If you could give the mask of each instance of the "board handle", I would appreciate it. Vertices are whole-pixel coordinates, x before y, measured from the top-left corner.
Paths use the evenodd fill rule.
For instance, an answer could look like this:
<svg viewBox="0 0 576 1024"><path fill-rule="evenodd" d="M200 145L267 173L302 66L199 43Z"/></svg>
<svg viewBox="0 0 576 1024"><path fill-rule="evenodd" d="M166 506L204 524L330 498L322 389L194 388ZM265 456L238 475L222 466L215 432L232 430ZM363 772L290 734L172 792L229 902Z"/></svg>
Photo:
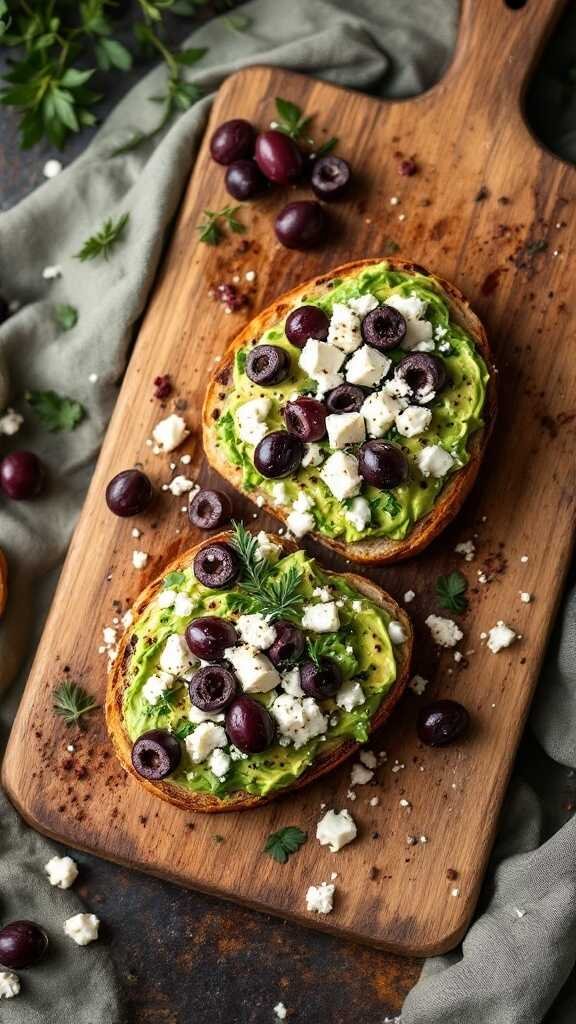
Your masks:
<svg viewBox="0 0 576 1024"><path fill-rule="evenodd" d="M566 6L567 0L462 0L460 24L456 50L453 61L441 84L446 87L446 101L454 89L465 90L472 101L477 89L483 97L482 106L487 110L492 108L495 120L514 110L520 114L523 95L526 84L553 28Z"/></svg>

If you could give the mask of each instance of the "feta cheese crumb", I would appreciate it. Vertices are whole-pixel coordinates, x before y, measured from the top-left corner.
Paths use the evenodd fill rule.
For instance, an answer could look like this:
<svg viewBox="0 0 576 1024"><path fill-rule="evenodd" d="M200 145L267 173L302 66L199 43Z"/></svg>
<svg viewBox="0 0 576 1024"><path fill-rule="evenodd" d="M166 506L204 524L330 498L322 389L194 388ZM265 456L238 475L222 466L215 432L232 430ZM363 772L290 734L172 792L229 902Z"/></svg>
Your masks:
<svg viewBox="0 0 576 1024"><path fill-rule="evenodd" d="M418 435L428 428L432 418L432 414L431 410L421 406L416 406L410 405L397 415L395 421L398 432L403 436L410 438Z"/></svg>
<svg viewBox="0 0 576 1024"><path fill-rule="evenodd" d="M430 630L434 642L440 646L447 647L454 647L463 637L463 633L453 620L432 614L428 616L425 621Z"/></svg>
<svg viewBox="0 0 576 1024"><path fill-rule="evenodd" d="M331 912L333 908L333 900L335 889L334 884L330 884L323 882L318 886L310 886L307 891L306 896L306 904L308 912L315 912L321 914L327 914Z"/></svg>
<svg viewBox="0 0 576 1024"><path fill-rule="evenodd" d="M321 818L317 825L316 836L321 846L328 845L331 852L336 853L356 838L357 834L357 828L354 820L347 809L337 812L332 808Z"/></svg>
<svg viewBox="0 0 576 1024"><path fill-rule="evenodd" d="M239 680L245 692L269 692L280 684L280 675L270 660L260 651L249 645L243 644L225 650L225 658L230 661Z"/></svg>
<svg viewBox="0 0 576 1024"><path fill-rule="evenodd" d="M140 550L134 550L132 556L132 563L134 568L138 570L144 569L147 564L149 557L148 553Z"/></svg>
<svg viewBox="0 0 576 1024"><path fill-rule="evenodd" d="M419 696L423 695L430 681L418 674L417 674L413 676L408 685L411 690Z"/></svg>
<svg viewBox="0 0 576 1024"><path fill-rule="evenodd" d="M454 549L456 553L464 556L465 560L469 562L473 560L476 553L476 548L473 540L467 540L469 541L462 542L456 545Z"/></svg>
<svg viewBox="0 0 576 1024"><path fill-rule="evenodd" d="M62 267L59 265L50 265L43 268L42 275L43 279L48 280L52 280L58 278L62 276Z"/></svg>
<svg viewBox="0 0 576 1024"><path fill-rule="evenodd" d="M71 887L78 876L78 869L74 860L69 856L54 856L43 866L51 885L65 890Z"/></svg>
<svg viewBox="0 0 576 1024"><path fill-rule="evenodd" d="M177 593L174 605L174 610L177 617L187 617L191 615L193 607L194 607L192 599L187 595L183 593Z"/></svg>
<svg viewBox="0 0 576 1024"><path fill-rule="evenodd" d="M350 505L345 511L345 519L359 532L363 532L371 521L371 512L369 502L364 498L359 496L352 499Z"/></svg>
<svg viewBox="0 0 576 1024"><path fill-rule="evenodd" d="M522 555L520 558L521 563L527 563L528 561L529 560L527 555Z"/></svg>
<svg viewBox="0 0 576 1024"><path fill-rule="evenodd" d="M311 739L324 734L328 728L328 720L323 714L319 706L313 698L307 697L300 699L288 693L282 693L274 702L269 710L276 723L281 739L286 741L284 745L293 743L296 751Z"/></svg>
<svg viewBox="0 0 576 1024"><path fill-rule="evenodd" d="M11 408L8 408L2 417L0 417L0 435L9 436L13 436L18 432L24 421L24 417Z"/></svg>
<svg viewBox="0 0 576 1024"><path fill-rule="evenodd" d="M377 386L390 369L391 361L388 356L369 345L364 345L357 349L346 364L345 375L348 383L369 387Z"/></svg>
<svg viewBox="0 0 576 1024"><path fill-rule="evenodd" d="M53 158L46 161L43 168L43 174L47 179L51 179L57 176L63 169L60 161Z"/></svg>
<svg viewBox="0 0 576 1024"><path fill-rule="evenodd" d="M454 461L453 457L439 445L429 445L422 449L418 454L416 458L416 462L424 477L431 477L438 479L446 475L453 465Z"/></svg>
<svg viewBox="0 0 576 1024"><path fill-rule="evenodd" d="M176 414L172 414L161 421L159 421L153 429L152 434L153 439L156 445L157 453L165 452L166 453L176 449L184 440L188 436L189 432L185 422L183 418Z"/></svg>
<svg viewBox="0 0 576 1024"><path fill-rule="evenodd" d="M311 512L303 512L293 509L286 518L286 524L291 533L297 538L301 538L314 529L315 525L315 519Z"/></svg>
<svg viewBox="0 0 576 1024"><path fill-rule="evenodd" d="M20 993L20 981L17 975L11 971L0 971L0 998L10 999L16 996Z"/></svg>
<svg viewBox="0 0 576 1024"><path fill-rule="evenodd" d="M309 466L315 467L321 465L324 460L325 454L319 443L311 442L304 445L304 454L301 465L305 468Z"/></svg>
<svg viewBox="0 0 576 1024"><path fill-rule="evenodd" d="M371 781L374 777L374 771L359 763L357 763L352 766L351 773L351 786L360 785L365 785Z"/></svg>
<svg viewBox="0 0 576 1024"><path fill-rule="evenodd" d="M347 353L353 353L362 343L360 328L360 319L356 312L348 305L342 303L334 302L327 339L327 343Z"/></svg>
<svg viewBox="0 0 576 1024"><path fill-rule="evenodd" d="M378 307L379 303L378 299L372 293L367 293L356 297L358 298L349 299L347 304L360 318L364 318L367 314Z"/></svg>
<svg viewBox="0 0 576 1024"><path fill-rule="evenodd" d="M221 782L225 777L230 768L231 760L228 754L220 748L216 748L211 754L208 760L209 768Z"/></svg>
<svg viewBox="0 0 576 1024"><path fill-rule="evenodd" d="M278 1020L284 1020L287 1015L287 1010L283 1002L280 1002L274 1006L274 1013Z"/></svg>
<svg viewBox="0 0 576 1024"><path fill-rule="evenodd" d="M197 727L185 740L186 749L191 759L194 764L199 764L205 761L215 749L225 747L228 741L224 728L211 722L201 722Z"/></svg>
<svg viewBox="0 0 576 1024"><path fill-rule="evenodd" d="M272 624L268 623L261 613L255 613L241 615L236 623L236 627L243 642L259 650L266 650L273 644L276 639L276 629Z"/></svg>
<svg viewBox="0 0 576 1024"><path fill-rule="evenodd" d="M268 431L266 420L271 408L271 400L265 396L250 400L237 408L235 416L239 436L242 441L255 446L261 441Z"/></svg>
<svg viewBox="0 0 576 1024"><path fill-rule="evenodd" d="M167 672L159 671L150 676L146 681L142 689L142 695L149 705L155 705L166 691L171 688L174 682L174 676Z"/></svg>
<svg viewBox="0 0 576 1024"><path fill-rule="evenodd" d="M379 797L375 796L376 797L372 797L369 801L369 805L372 807L375 807L379 805L380 801Z"/></svg>
<svg viewBox="0 0 576 1024"><path fill-rule="evenodd" d="M411 603L414 599L416 595L414 591L413 590L409 590L405 592L403 600L404 600L404 603Z"/></svg>
<svg viewBox="0 0 576 1024"><path fill-rule="evenodd" d="M142 531L135 527L134 527L131 532L131 536L135 539L139 539L142 535Z"/></svg>
<svg viewBox="0 0 576 1024"><path fill-rule="evenodd" d="M340 627L340 623L337 606L333 600L329 602L305 606L303 610L302 627L317 632L324 633L337 631Z"/></svg>
<svg viewBox="0 0 576 1024"><path fill-rule="evenodd" d="M358 471L358 461L356 457L341 451L337 451L330 455L320 471L320 477L334 496L340 501L358 494L362 481Z"/></svg>
<svg viewBox="0 0 576 1024"><path fill-rule="evenodd" d="M277 562L281 551L282 550L280 546L271 541L265 531L261 531L256 535L257 545L257 554L260 559L269 561L274 564Z"/></svg>
<svg viewBox="0 0 576 1024"><path fill-rule="evenodd" d="M487 645L491 652L495 654L501 650L510 646L517 638L515 631L505 624L502 620L498 620L497 625L489 630L488 635Z"/></svg>
<svg viewBox="0 0 576 1024"><path fill-rule="evenodd" d="M173 496L178 497L193 490L196 486L193 481L183 475L176 475L167 486Z"/></svg>
<svg viewBox="0 0 576 1024"><path fill-rule="evenodd" d="M533 599L533 595L528 592L524 592L520 591L519 593L521 602L527 604L531 603Z"/></svg>
<svg viewBox="0 0 576 1024"><path fill-rule="evenodd" d="M337 705L348 712L352 711L355 707L360 706L365 703L366 698L363 690L359 682L351 679L345 681L338 690L335 700Z"/></svg>
<svg viewBox="0 0 576 1024"><path fill-rule="evenodd" d="M162 672L168 673L174 676L181 676L183 675L198 664L198 660L190 651L184 635L176 633L171 633L166 640L159 661L159 666Z"/></svg>
<svg viewBox="0 0 576 1024"><path fill-rule="evenodd" d="M93 914L79 913L64 921L64 931L67 936L71 938L80 946L84 946L97 939L99 926L100 922L97 916Z"/></svg>
<svg viewBox="0 0 576 1024"><path fill-rule="evenodd" d="M404 643L408 638L407 634L402 624L396 620L392 620L389 624L388 631L392 644L397 645Z"/></svg>

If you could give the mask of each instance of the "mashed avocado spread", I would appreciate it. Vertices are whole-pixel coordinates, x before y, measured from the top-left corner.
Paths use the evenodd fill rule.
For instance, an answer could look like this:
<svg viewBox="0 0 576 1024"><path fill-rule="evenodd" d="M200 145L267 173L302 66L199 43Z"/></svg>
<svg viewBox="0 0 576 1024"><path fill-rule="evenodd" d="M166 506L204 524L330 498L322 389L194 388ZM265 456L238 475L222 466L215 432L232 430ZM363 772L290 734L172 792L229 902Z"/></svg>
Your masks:
<svg viewBox="0 0 576 1024"><path fill-rule="evenodd" d="M271 570L271 579L279 579L293 568L301 574L297 589L304 608L326 601L326 587L338 610L339 627L335 632L321 634L304 630L307 639L328 644L327 653L339 666L343 681L353 680L359 682L364 700L349 710L337 705L337 697L317 701L326 720L326 731L298 747L293 744L280 745L277 735L272 745L261 753L245 755L229 744L223 749L231 761L224 778L218 778L209 767L208 761L194 765L186 746L186 740L199 726L190 721L191 704L187 684L195 669L188 675L175 678L168 689L152 704L143 693L146 683L157 671L167 640L174 634L181 636L191 621L202 616L219 616L234 622L238 620L238 595L243 593L241 583L226 591L209 590L197 581L191 567L169 574L164 581L164 587L148 606L131 631L132 651L128 669L129 677L123 700L124 726L132 742L152 728L169 730L181 741L182 755L179 767L169 778L170 782L188 791L209 793L222 797L240 791L261 795L284 788L293 782L321 755L328 753L346 739L364 742L368 739L371 720L397 678L396 660L388 629L391 619L387 611L361 595L341 577L326 574L301 550L280 559ZM168 591L188 597L186 615L176 614L182 603L163 608L162 594ZM249 693L251 697L270 707L282 692L282 684L269 693Z"/></svg>
<svg viewBox="0 0 576 1024"><path fill-rule="evenodd" d="M245 372L246 357L252 345L237 351L233 371L233 386L222 408L216 425L217 443L229 462L242 469L244 490L251 491L258 489L267 493L274 505L290 507L303 491L313 503L311 510L317 532L331 538L341 538L348 542L380 537L401 540L409 534L414 525L431 510L446 481L470 461L469 442L472 435L483 426L482 414L489 375L487 368L471 337L451 319L448 302L435 282L427 276L392 270L383 262L366 269L356 277L335 279L328 294L303 296L299 304L316 304L330 317L334 303L344 303L369 294L383 304L393 295L406 298L415 296L425 304L423 317L432 325L433 354L443 361L449 381L429 405L432 416L429 426L415 437L402 436L394 425L383 435L385 439L401 447L408 461L409 473L407 481L393 490L385 491L363 483L361 493L369 504L370 520L363 529L348 517L351 499L339 500L320 477L321 467L310 465L281 481L282 488L278 491L278 482L261 476L253 464L254 447L241 439L235 414L240 407L252 399L264 397L272 401L266 420L268 432L284 428L281 411L286 402L297 394L315 394L316 384L299 366L300 351L286 339L283 321L268 330L254 342L271 344L285 350L289 354L291 368L288 378L278 385L266 387L253 383ZM427 446L438 446L452 457L449 471L443 476L423 475L416 458ZM399 347L386 353L392 360L392 370L407 353ZM324 459L331 453L328 439L319 442Z"/></svg>

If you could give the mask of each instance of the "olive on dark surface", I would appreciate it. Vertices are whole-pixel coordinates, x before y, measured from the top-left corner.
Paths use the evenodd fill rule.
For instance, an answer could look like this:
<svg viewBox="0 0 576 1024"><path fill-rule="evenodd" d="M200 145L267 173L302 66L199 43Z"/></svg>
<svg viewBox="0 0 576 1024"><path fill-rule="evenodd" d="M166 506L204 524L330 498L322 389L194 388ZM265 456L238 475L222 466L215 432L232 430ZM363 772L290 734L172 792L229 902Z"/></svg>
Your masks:
<svg viewBox="0 0 576 1024"><path fill-rule="evenodd" d="M226 712L225 725L226 733L233 744L244 753L257 753L263 751L273 743L275 729L273 720L270 714L262 704L246 696L236 698Z"/></svg>
<svg viewBox="0 0 576 1024"><path fill-rule="evenodd" d="M431 399L444 387L447 377L444 363L439 357L421 352L413 352L406 356L397 364L394 375L396 379L404 381L410 389L411 400L418 404L423 404Z"/></svg>
<svg viewBox="0 0 576 1024"><path fill-rule="evenodd" d="M360 474L366 482L380 489L386 490L396 488L406 481L408 477L408 463L403 453L399 447L382 439L376 439L364 443L359 450L358 459L359 463L358 468Z"/></svg>
<svg viewBox="0 0 576 1024"><path fill-rule="evenodd" d="M278 346L267 344L260 344L251 349L246 360L246 373L251 381L260 385L267 386L280 383L287 377L290 367L290 360L286 350Z"/></svg>
<svg viewBox="0 0 576 1024"><path fill-rule="evenodd" d="M259 473L264 477L273 479L290 475L297 470L302 460L304 452L303 443L293 435L282 430L269 433L259 442L254 451L254 464Z"/></svg>
<svg viewBox="0 0 576 1024"><path fill-rule="evenodd" d="M14 500L27 500L37 497L43 489L45 478L44 468L40 460L34 453L26 451L15 451L5 456L0 463L0 487L7 496Z"/></svg>
<svg viewBox="0 0 576 1024"><path fill-rule="evenodd" d="M312 188L318 198L330 201L341 197L348 189L351 179L351 170L348 162L338 156L329 155L317 158L313 165L310 179Z"/></svg>
<svg viewBox="0 0 576 1024"><path fill-rule="evenodd" d="M305 646L305 638L301 630L290 622L283 620L278 620L273 624L276 631L276 638L273 644L266 652L268 657L276 667L291 665L298 661L304 652Z"/></svg>
<svg viewBox="0 0 576 1024"><path fill-rule="evenodd" d="M131 758L133 767L141 777L151 780L160 780L172 773L179 765L181 757L181 747L176 737L165 729L154 729L143 734L133 743Z"/></svg>
<svg viewBox="0 0 576 1024"><path fill-rule="evenodd" d="M202 548L195 556L193 566L195 576L200 583L211 589L222 589L233 583L238 577L240 570L239 562L235 552L227 543L217 543Z"/></svg>
<svg viewBox="0 0 576 1024"><path fill-rule="evenodd" d="M329 412L333 414L339 414L355 412L359 412L366 398L366 393L358 386L350 384L342 384L337 387L328 393L325 400Z"/></svg>
<svg viewBox="0 0 576 1024"><path fill-rule="evenodd" d="M233 119L220 125L212 135L210 143L210 150L212 158L217 162L224 165L229 165L238 160L251 157L254 152L256 134L252 125L244 119Z"/></svg>
<svg viewBox="0 0 576 1024"><path fill-rule="evenodd" d="M278 214L275 221L275 231L278 239L286 248L301 250L312 248L325 239L327 228L327 217L321 205L313 201L301 200L287 204Z"/></svg>
<svg viewBox="0 0 576 1024"><path fill-rule="evenodd" d="M201 668L194 675L189 685L190 702L196 707L205 712L220 712L229 705L235 696L237 688L237 681L232 671L222 665L209 665Z"/></svg>
<svg viewBox="0 0 576 1024"><path fill-rule="evenodd" d="M444 746L450 744L460 738L468 729L470 720L468 712L464 706L453 700L445 699L433 702L422 708L418 716L417 731L419 739L425 744L432 747Z"/></svg>
<svg viewBox="0 0 576 1024"><path fill-rule="evenodd" d="M285 334L289 341L297 347L302 349L309 338L323 341L327 340L329 329L329 319L326 313L317 306L309 305L303 305L292 311L286 319L285 328Z"/></svg>
<svg viewBox="0 0 576 1024"><path fill-rule="evenodd" d="M383 304L372 310L364 317L361 323L361 334L365 343L381 351L386 351L400 345L405 336L407 327L405 317L393 307Z"/></svg>
<svg viewBox="0 0 576 1024"><path fill-rule="evenodd" d="M326 435L326 409L322 403L316 399L304 396L287 403L283 411L283 415L287 431L305 443L318 441Z"/></svg>
<svg viewBox="0 0 576 1024"><path fill-rule="evenodd" d="M342 679L340 669L336 662L328 658L322 658L319 665L312 661L304 662L300 667L300 685L306 695L320 700L334 696L340 687Z"/></svg>
<svg viewBox="0 0 576 1024"><path fill-rule="evenodd" d="M255 160L262 174L269 180L277 184L285 185L293 183L301 176L303 168L303 160L301 152L293 140L282 132L273 129L262 133L257 136L255 147Z"/></svg>
<svg viewBox="0 0 576 1024"><path fill-rule="evenodd" d="M29 920L16 920L3 927L0 931L0 964L11 969L22 969L33 966L43 958L48 946L48 938L46 933L40 926Z"/></svg>
<svg viewBox="0 0 576 1024"><path fill-rule="evenodd" d="M108 484L106 490L106 502L111 512L120 517L130 517L144 512L152 500L153 494L153 488L150 480L146 474L135 468L118 473Z"/></svg>
<svg viewBox="0 0 576 1024"><path fill-rule="evenodd" d="M225 175L225 183L227 191L236 199L240 201L246 201L261 195L267 187L267 182L256 163L253 159L235 160L228 168Z"/></svg>
<svg viewBox="0 0 576 1024"><path fill-rule="evenodd" d="M232 506L228 495L219 491L208 489L203 489L198 492L190 502L188 512L189 519L192 525L204 530L211 530L222 526L229 520L232 513Z"/></svg>
<svg viewBox="0 0 576 1024"><path fill-rule="evenodd" d="M187 644L191 652L201 660L210 662L223 660L225 650L235 645L239 639L233 623L216 616L206 616L195 619L188 625L185 634Z"/></svg>

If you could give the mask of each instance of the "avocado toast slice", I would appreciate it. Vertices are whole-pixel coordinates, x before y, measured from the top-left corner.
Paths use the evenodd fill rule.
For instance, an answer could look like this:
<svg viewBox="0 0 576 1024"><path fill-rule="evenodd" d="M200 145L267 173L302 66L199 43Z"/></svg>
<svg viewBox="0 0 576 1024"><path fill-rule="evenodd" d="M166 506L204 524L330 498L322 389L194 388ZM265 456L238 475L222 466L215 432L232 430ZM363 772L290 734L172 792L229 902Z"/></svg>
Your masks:
<svg viewBox="0 0 576 1024"><path fill-rule="evenodd" d="M346 557L362 563L382 564L410 557L425 548L457 514L477 475L496 414L495 372L485 330L456 287L408 261L371 259L347 263L286 293L248 323L232 343L208 385L203 412L203 445L210 464L239 490L288 524L298 522L296 536L310 535ZM265 432L285 431L285 407L304 397L318 399L330 414L331 391L322 389L322 372L328 387L357 382L351 389L369 402L347 420L353 432L339 429L345 418L328 415L332 429L317 444L305 445L305 458L288 472L270 479L254 466L256 446L247 441L240 418L253 400L265 399L269 409L259 414ZM342 345L345 350L328 371L314 372L319 351L302 351L288 340L284 328L287 317L304 304L321 307L329 321L349 303L357 319L343 340L332 330L321 353L335 354ZM405 315L407 334L399 345L387 349L380 360L381 380L363 360L365 353L374 360L374 349L365 341L363 310L371 304L386 310L388 302ZM358 474L362 448L383 445L403 461L406 475L393 486L376 486ZM263 344L282 350L288 356L289 372L278 384L258 385L245 372L252 349ZM428 365L444 379L436 390L400 394L397 381L407 358ZM355 331L357 351L348 344ZM377 402L376 417L369 413ZM302 514L290 517L295 508Z"/></svg>
<svg viewBox="0 0 576 1024"><path fill-rule="evenodd" d="M106 706L107 725L119 758L125 769L156 795L186 810L212 813L256 807L315 780L350 757L389 716L403 692L408 679L413 637L410 619L388 594L371 582L353 574L338 574L325 570L290 542L260 534L255 538L240 526L188 551L166 567L164 575L149 585L133 605L133 625L124 633L109 679ZM208 615L236 633L230 649L212 652L212 665L233 673L236 692L226 706L212 714L201 711L198 682L203 670L187 642L190 624L205 622ZM272 730L253 752L240 743L230 724L237 701L257 704ZM221 546L238 553L239 574L229 585L215 589L202 585L195 574L211 549ZM175 752L172 768L163 778L150 778L134 753L141 738L160 731ZM301 648L291 646L286 659L270 645L275 635L277 649L287 622L294 628ZM182 665L169 663L176 645Z"/></svg>

